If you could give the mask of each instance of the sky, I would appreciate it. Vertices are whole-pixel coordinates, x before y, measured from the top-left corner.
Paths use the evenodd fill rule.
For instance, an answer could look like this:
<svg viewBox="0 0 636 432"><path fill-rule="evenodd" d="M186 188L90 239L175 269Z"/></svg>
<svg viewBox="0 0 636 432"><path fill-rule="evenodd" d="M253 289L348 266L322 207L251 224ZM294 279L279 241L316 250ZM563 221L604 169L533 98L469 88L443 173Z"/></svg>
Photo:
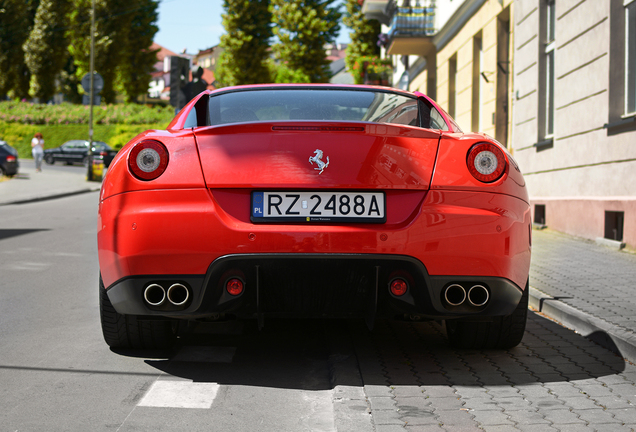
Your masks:
<svg viewBox="0 0 636 432"><path fill-rule="evenodd" d="M155 36L155 42L171 51L179 53L186 49L187 53L194 54L201 50L215 46L220 42L220 37L224 32L221 15L224 11L222 6L223 0L161 0L159 6L159 15L158 24L159 30ZM349 43L348 29L341 23L341 34L338 39L337 43Z"/></svg>

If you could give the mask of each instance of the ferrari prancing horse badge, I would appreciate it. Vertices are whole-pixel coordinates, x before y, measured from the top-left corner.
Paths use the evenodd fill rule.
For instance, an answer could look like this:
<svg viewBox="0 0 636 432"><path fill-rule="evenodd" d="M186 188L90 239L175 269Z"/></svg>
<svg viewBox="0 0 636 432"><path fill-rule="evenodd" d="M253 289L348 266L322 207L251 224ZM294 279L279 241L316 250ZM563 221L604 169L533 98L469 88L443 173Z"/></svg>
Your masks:
<svg viewBox="0 0 636 432"><path fill-rule="evenodd" d="M309 157L309 161L313 166L314 162L319 166L313 169L318 170L320 170L319 175L322 174L323 170L328 167L329 163L329 156L326 157L326 164L322 159L323 155L323 151L319 149L316 149L314 153L315 155L311 157Z"/></svg>

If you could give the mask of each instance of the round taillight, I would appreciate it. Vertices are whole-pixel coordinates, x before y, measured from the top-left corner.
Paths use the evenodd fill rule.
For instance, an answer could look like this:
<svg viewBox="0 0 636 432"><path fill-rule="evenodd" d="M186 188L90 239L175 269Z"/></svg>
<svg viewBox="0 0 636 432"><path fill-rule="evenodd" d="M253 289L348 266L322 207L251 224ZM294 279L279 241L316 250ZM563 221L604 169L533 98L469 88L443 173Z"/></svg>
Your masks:
<svg viewBox="0 0 636 432"><path fill-rule="evenodd" d="M244 288L244 284L241 279L235 278L231 278L233 279L229 279L226 283L226 289L229 294L235 296L239 295L243 292Z"/></svg>
<svg viewBox="0 0 636 432"><path fill-rule="evenodd" d="M502 176L506 169L507 163L503 151L497 145L490 143L480 143L473 146L469 151L467 158L467 165L470 172L477 180L488 183L493 182Z"/></svg>
<svg viewBox="0 0 636 432"><path fill-rule="evenodd" d="M397 278L390 282L390 291L393 295L397 296L401 296L405 294L406 293L408 289L408 285L406 281L400 278Z"/></svg>
<svg viewBox="0 0 636 432"><path fill-rule="evenodd" d="M141 180L152 180L158 178L166 169L169 161L168 152L164 145L157 141L151 140L144 140L134 145L129 154L128 163L130 169L134 176Z"/></svg>

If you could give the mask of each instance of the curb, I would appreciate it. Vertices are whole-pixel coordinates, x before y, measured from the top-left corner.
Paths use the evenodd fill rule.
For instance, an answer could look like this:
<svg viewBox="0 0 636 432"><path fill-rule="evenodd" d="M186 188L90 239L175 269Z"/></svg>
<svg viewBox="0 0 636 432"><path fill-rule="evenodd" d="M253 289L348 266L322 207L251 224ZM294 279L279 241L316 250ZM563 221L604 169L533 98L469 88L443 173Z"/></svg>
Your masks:
<svg viewBox="0 0 636 432"><path fill-rule="evenodd" d="M585 337L614 352L632 363L636 363L636 333L623 329L616 325L577 309L562 302L557 298L552 297L530 286L529 297L529 303L531 307L579 333Z"/></svg>

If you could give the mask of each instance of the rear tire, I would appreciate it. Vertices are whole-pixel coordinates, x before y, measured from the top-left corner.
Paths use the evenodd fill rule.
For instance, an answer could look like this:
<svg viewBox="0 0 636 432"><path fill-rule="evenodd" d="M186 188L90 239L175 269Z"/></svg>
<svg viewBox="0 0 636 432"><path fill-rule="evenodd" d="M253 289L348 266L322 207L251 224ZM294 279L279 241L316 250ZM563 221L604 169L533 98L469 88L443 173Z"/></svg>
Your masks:
<svg viewBox="0 0 636 432"><path fill-rule="evenodd" d="M153 349L164 349L171 348L176 341L176 334L174 324L174 320L143 320L136 316L130 315L124 315L117 313L109 299L100 275L99 284L99 300L101 324L104 338L107 344L112 348Z"/></svg>
<svg viewBox="0 0 636 432"><path fill-rule="evenodd" d="M512 348L518 345L521 341L525 332L528 309L528 301L529 283L527 283L525 289L522 294L521 300L512 314L504 316L494 317L493 322L484 322L465 320L446 320L445 325L448 338L452 346L464 349L505 349Z"/></svg>
<svg viewBox="0 0 636 432"><path fill-rule="evenodd" d="M44 157L44 161L49 165L55 164L54 163L55 161L53 156L51 155L45 155Z"/></svg>

